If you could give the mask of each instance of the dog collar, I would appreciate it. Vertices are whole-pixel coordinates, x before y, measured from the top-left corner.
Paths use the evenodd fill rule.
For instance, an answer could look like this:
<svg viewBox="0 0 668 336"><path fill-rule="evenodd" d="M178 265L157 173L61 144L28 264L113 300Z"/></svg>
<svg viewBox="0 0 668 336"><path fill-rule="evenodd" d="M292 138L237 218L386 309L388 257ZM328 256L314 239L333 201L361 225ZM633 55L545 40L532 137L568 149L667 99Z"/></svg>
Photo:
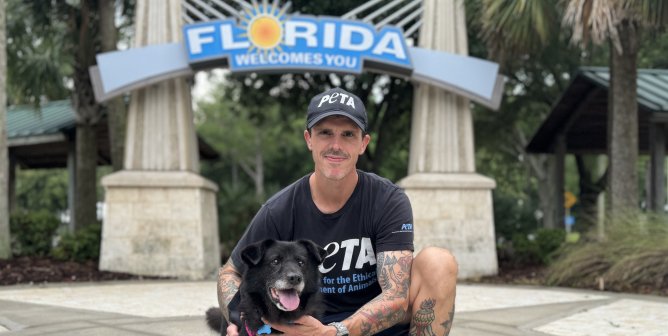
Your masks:
<svg viewBox="0 0 668 336"><path fill-rule="evenodd" d="M257 333L253 332L248 325L247 322L244 322L244 325L246 329L246 331L249 336L253 336L265 334L271 334L271 326L267 324L265 324L257 330Z"/></svg>

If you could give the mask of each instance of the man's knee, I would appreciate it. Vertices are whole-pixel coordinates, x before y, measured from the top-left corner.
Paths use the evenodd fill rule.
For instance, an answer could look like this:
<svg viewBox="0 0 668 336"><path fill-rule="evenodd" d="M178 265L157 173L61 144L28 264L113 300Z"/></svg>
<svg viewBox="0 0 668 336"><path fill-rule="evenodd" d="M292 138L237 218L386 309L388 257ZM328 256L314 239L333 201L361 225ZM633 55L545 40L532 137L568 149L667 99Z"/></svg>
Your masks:
<svg viewBox="0 0 668 336"><path fill-rule="evenodd" d="M424 247L413 260L413 269L419 273L423 277L434 277L439 278L446 277L457 277L458 269L458 265L456 259L452 253L446 249L438 247Z"/></svg>

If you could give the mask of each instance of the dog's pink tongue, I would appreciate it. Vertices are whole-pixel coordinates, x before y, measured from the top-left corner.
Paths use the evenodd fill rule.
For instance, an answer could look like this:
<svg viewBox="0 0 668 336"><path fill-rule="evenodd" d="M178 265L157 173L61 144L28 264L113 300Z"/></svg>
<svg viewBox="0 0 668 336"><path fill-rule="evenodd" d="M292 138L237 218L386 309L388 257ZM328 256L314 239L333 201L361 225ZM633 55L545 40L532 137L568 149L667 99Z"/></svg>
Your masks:
<svg viewBox="0 0 668 336"><path fill-rule="evenodd" d="M297 309L299 305L300 301L299 297L295 290L279 290L278 293L280 303L281 303L286 310L291 311Z"/></svg>

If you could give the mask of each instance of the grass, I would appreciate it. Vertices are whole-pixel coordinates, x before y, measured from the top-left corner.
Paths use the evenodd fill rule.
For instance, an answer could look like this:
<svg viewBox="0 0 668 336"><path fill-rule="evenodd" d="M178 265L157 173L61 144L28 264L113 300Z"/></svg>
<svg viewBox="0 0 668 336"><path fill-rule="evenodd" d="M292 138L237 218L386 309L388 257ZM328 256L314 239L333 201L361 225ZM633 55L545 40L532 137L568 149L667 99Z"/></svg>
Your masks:
<svg viewBox="0 0 668 336"><path fill-rule="evenodd" d="M629 215L624 218L617 218L614 225L607 227L604 239L597 238L593 233L585 236L577 243L566 244L559 252L556 260L549 268L547 278L547 285L589 288L617 291L639 291L649 293L668 293L668 217L643 214L641 215Z"/></svg>

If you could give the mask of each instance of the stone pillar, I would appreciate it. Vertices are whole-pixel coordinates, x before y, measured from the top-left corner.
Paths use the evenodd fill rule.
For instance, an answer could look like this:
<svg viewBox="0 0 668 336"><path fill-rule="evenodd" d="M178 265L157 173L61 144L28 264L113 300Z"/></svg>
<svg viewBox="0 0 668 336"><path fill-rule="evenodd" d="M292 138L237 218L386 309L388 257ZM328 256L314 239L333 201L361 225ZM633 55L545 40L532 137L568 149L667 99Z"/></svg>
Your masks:
<svg viewBox="0 0 668 336"><path fill-rule="evenodd" d="M411 200L414 214L416 251L427 246L437 246L449 249L459 261L459 278L496 274L498 270L495 241L492 201L492 190L495 186L494 180L475 173L475 167L472 120L469 100L438 88L422 84L416 84L413 112L409 168L409 175L399 182ZM419 47L464 55L468 54L464 6L463 0L424 0L423 22L420 33Z"/></svg>
<svg viewBox="0 0 668 336"><path fill-rule="evenodd" d="M128 114L124 166L124 170L105 177L102 181L105 190L106 206L100 262L100 269L145 275L166 276L193 279L202 279L214 275L220 263L219 243L216 198L217 186L199 175L199 161L196 135L193 120L190 86L184 77L165 81L133 92ZM171 43L182 40L181 0L138 0L136 7L136 36L135 47L157 44Z"/></svg>

